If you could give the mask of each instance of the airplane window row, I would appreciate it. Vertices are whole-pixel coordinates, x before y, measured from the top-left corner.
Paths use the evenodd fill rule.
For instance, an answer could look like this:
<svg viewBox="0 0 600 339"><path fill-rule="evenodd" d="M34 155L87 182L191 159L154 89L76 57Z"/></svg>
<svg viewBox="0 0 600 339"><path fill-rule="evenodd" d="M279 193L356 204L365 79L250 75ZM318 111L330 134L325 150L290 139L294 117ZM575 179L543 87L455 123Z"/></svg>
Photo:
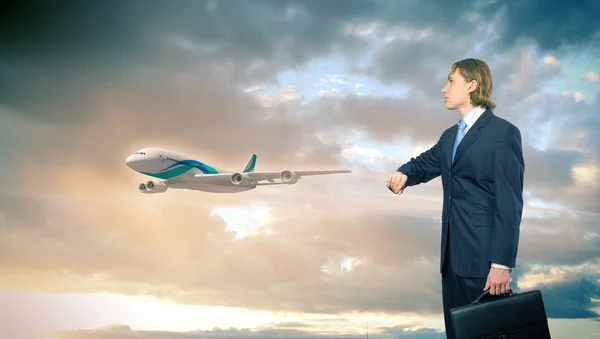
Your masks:
<svg viewBox="0 0 600 339"><path fill-rule="evenodd" d="M178 160L168 157L165 157L166 159L174 162L178 162ZM147 155L146 154L145 152L137 152L135 154ZM163 157L162 153L161 155L158 156Z"/></svg>

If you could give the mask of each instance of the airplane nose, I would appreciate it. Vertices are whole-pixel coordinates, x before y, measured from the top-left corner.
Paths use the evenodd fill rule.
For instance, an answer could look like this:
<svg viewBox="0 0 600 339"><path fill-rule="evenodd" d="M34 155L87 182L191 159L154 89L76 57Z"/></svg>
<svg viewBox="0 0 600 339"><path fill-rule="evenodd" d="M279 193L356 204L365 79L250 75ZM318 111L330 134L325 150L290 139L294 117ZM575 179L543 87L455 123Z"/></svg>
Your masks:
<svg viewBox="0 0 600 339"><path fill-rule="evenodd" d="M137 158L135 154L132 154L127 157L125 161L126 165L130 167L131 168L133 164L136 161L136 157Z"/></svg>

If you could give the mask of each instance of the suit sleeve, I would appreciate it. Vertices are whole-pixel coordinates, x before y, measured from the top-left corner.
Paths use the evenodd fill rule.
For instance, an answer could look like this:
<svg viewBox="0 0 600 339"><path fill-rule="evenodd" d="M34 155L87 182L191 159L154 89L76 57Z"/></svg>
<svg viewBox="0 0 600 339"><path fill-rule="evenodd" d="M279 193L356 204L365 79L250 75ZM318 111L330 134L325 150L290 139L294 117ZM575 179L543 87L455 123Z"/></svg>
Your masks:
<svg viewBox="0 0 600 339"><path fill-rule="evenodd" d="M523 192L524 162L521 143L521 135L519 129L511 125L496 146L494 156L494 174L495 210L492 240L492 246L489 261L510 267L515 267L523 206Z"/></svg>
<svg viewBox="0 0 600 339"><path fill-rule="evenodd" d="M428 182L441 174L440 161L440 138L435 145L415 158L411 158L410 161L404 164L396 170L404 174L408 177L405 187L418 185L419 184Z"/></svg>

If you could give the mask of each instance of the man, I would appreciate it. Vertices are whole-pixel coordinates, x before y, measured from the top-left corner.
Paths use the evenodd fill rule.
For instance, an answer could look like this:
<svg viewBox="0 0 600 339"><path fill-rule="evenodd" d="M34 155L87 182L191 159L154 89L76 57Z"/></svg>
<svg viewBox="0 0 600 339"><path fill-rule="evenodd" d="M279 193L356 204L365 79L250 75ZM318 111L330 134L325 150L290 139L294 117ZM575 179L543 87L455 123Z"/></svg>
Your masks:
<svg viewBox="0 0 600 339"><path fill-rule="evenodd" d="M524 170L520 130L511 123L494 115L493 110L496 106L492 99L492 75L487 63L476 59L465 59L454 63L442 92L445 96L446 109L459 111L462 117L458 124L446 129L434 146L403 165L387 176L387 186L399 196L408 187L427 182L441 175L444 195L443 199L440 270L442 277L443 306L447 335L451 332L449 309L470 303L485 291L493 295L508 293L511 268L515 267L523 205L522 195Z"/></svg>

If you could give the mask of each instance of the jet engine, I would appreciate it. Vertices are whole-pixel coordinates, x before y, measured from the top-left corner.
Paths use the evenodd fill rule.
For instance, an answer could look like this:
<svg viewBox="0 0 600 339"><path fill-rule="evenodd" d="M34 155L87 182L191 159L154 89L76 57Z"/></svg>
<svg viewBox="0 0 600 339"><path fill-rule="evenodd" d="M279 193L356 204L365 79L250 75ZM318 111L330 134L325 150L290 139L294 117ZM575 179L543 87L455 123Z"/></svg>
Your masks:
<svg viewBox="0 0 600 339"><path fill-rule="evenodd" d="M282 172L280 177L281 177L282 182L288 184L293 184L297 183L298 179L298 177L294 172L288 171L287 170Z"/></svg>
<svg viewBox="0 0 600 339"><path fill-rule="evenodd" d="M161 182L157 182L149 181L146 183L141 183L138 187L139 191L142 193L147 193L145 194L154 193L161 193L166 191L167 189L167 185Z"/></svg>
<svg viewBox="0 0 600 339"><path fill-rule="evenodd" d="M233 185L240 186L245 186L250 185L252 184L252 180L248 177L240 173L233 173L231 176L230 180Z"/></svg>

